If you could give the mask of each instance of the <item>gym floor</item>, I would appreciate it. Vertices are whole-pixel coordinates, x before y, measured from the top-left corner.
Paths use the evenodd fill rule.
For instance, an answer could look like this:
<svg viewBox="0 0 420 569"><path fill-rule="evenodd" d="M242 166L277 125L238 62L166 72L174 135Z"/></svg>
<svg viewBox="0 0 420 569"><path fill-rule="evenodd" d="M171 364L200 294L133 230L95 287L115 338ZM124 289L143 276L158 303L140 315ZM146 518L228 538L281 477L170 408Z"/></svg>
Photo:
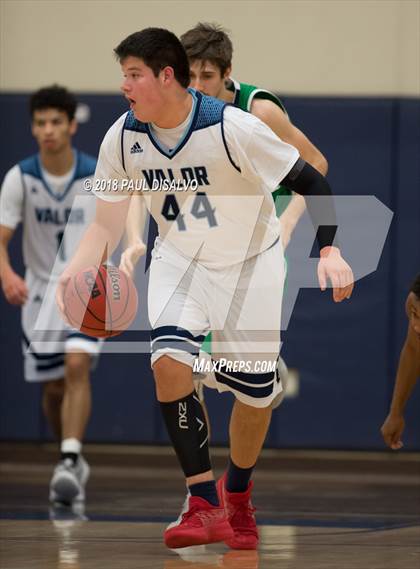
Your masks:
<svg viewBox="0 0 420 569"><path fill-rule="evenodd" d="M171 551L164 546L162 536L165 526L178 517L185 495L184 483L171 450L167 448L96 445L85 445L84 454L92 468L84 511L50 510L48 502L48 484L58 452L53 445L1 443L0 492L1 507L0 520L0 569L211 569L215 568L264 569L420 569L420 453L381 453L316 451L264 451L255 474L254 502L261 535L259 551L232 551L222 544ZM213 449L213 458L216 474L222 473L227 457L226 449Z"/></svg>

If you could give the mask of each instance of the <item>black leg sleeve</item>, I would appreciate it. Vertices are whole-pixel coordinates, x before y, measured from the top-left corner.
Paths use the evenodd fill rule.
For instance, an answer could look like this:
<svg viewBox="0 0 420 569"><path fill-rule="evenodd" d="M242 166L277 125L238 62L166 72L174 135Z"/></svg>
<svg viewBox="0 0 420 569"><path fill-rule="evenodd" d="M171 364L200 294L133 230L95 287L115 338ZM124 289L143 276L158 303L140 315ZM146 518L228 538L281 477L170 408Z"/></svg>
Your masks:
<svg viewBox="0 0 420 569"><path fill-rule="evenodd" d="M172 402L161 402L160 404L166 427L179 461L186 477L190 477L207 471L211 469L208 442L208 432L206 420L201 404L195 391L194 390L191 394L179 400Z"/></svg>

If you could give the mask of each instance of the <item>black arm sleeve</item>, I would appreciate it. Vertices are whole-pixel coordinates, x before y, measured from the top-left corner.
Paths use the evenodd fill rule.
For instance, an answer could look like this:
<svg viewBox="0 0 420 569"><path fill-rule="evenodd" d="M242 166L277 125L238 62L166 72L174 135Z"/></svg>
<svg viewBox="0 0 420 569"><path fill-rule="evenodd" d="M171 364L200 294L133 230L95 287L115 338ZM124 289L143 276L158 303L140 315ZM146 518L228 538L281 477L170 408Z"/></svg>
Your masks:
<svg viewBox="0 0 420 569"><path fill-rule="evenodd" d="M317 239L320 251L324 246L332 246L337 229L336 217L331 189L326 179L314 168L300 157L286 177L281 181L281 185L294 192L304 196L330 196L330 200L322 200L322 204L318 203L318 200L306 200L308 210L314 227L317 228ZM326 218L331 222L327 225L320 224L320 220Z"/></svg>

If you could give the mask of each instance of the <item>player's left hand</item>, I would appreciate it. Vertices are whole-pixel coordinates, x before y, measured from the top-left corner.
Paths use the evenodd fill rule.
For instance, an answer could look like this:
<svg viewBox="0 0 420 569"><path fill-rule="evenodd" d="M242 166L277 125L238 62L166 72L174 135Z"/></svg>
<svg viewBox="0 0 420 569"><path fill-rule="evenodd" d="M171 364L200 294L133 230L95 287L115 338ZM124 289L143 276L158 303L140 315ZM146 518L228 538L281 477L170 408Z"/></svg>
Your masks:
<svg viewBox="0 0 420 569"><path fill-rule="evenodd" d="M318 278L320 287L323 292L327 287L327 280L329 279L333 288L333 298L335 302L341 302L342 300L350 298L354 287L354 276L351 268L342 257L338 248L334 247L324 247L320 253L320 260L318 264Z"/></svg>
<svg viewBox="0 0 420 569"><path fill-rule="evenodd" d="M123 252L121 256L120 264L119 269L125 273L128 277L133 278L134 270L137 263L140 257L146 253L146 246L143 241L139 240L136 244L126 248Z"/></svg>

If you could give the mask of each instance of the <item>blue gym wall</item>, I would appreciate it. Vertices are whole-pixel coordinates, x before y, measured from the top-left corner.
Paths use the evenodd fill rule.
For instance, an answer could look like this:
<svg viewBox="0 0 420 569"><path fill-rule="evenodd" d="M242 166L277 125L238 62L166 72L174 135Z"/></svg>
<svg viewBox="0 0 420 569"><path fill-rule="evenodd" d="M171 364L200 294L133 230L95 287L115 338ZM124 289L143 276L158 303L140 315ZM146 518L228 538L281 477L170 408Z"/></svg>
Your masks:
<svg viewBox="0 0 420 569"><path fill-rule="evenodd" d="M384 449L378 429L387 413L398 357L408 327L403 307L409 284L420 268L420 104L419 99L365 98L287 98L283 99L295 124L301 127L328 158L330 168L328 177L335 193L343 195L374 195L394 212L394 218L377 271L358 282L351 301L336 306L328 295L309 289L300 292L288 330L283 334L284 344L282 355L290 367L298 369L300 376L299 397L288 399L274 416L266 446L287 448ZM154 389L147 356L104 354L93 379L93 412L86 437L88 441L163 443L168 440L154 398ZM50 436L41 414L39 386L25 384L22 375L19 310L8 305L0 293L0 439L45 441ZM17 161L37 150L31 137L26 94L2 94L0 98L0 123L2 127L0 162L0 177ZM95 156L105 131L126 108L124 100L116 95L86 95L79 98L91 108L90 122L80 126L75 139L75 146ZM212 438L214 443L226 443L231 397L207 391L209 412L212 419ZM420 387L408 404L405 449L420 449ZM16 233L10 248L14 266L22 272L20 249L20 231ZM127 332L127 339L136 339L136 332ZM140 299L140 311L146 303Z"/></svg>

